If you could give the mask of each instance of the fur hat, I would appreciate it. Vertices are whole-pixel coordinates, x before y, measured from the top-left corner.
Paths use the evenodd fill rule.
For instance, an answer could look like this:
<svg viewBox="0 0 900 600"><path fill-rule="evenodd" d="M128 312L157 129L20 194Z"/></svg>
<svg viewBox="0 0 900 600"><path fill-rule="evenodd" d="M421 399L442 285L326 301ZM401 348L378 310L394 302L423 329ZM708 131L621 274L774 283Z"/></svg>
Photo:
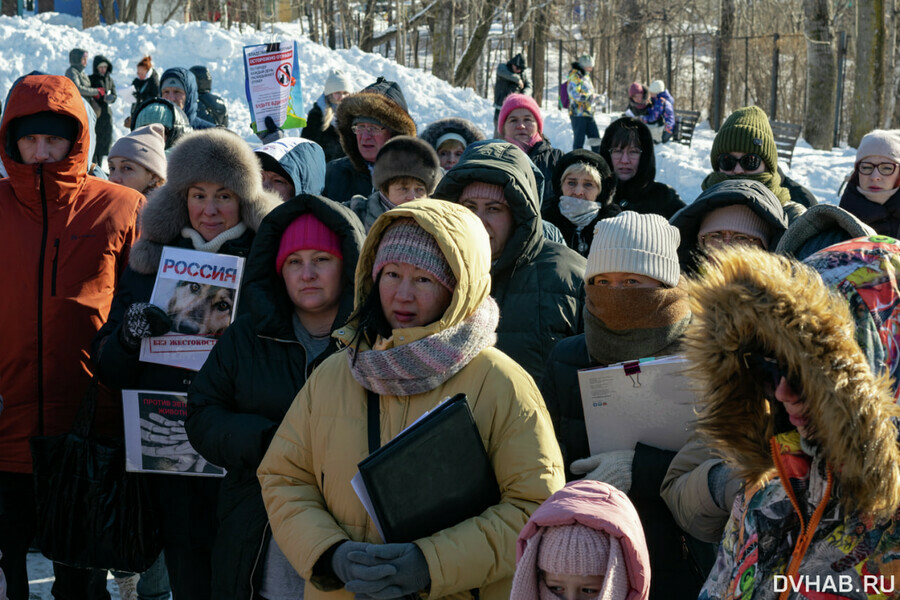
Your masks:
<svg viewBox="0 0 900 600"><path fill-rule="evenodd" d="M856 164L869 156L883 156L891 159L900 165L900 130L873 130L865 135L860 142L856 157Z"/></svg>
<svg viewBox="0 0 900 600"><path fill-rule="evenodd" d="M641 214L630 211L625 211L612 218L603 219L596 224L593 239L587 261L584 279L588 281L597 274L619 272L643 275L661 282L670 287L678 286L680 269L677 251L680 243L680 234L677 228L672 226L661 216L654 214Z"/></svg>
<svg viewBox="0 0 900 600"><path fill-rule="evenodd" d="M109 158L118 157L124 158L138 164L160 178L165 178L167 171L167 161L165 153L165 127L157 122L136 129L126 136L119 138L110 150Z"/></svg>
<svg viewBox="0 0 900 600"><path fill-rule="evenodd" d="M717 208L707 213L702 221L697 235L698 240L705 234L717 231L731 231L756 237L762 241L764 248L768 249L771 239L771 229L765 221L755 212L746 205L738 204Z"/></svg>
<svg viewBox="0 0 900 600"><path fill-rule="evenodd" d="M166 184L151 194L140 215L141 239L133 246L129 265L139 273L155 273L163 246L180 238L182 228L191 225L187 209L187 191L192 184L205 181L217 182L230 189L239 197L241 221L251 230L256 231L261 221L270 210L281 203L281 196L263 189L259 162L250 147L233 132L220 128L192 132L179 140L169 154Z"/></svg>
<svg viewBox="0 0 900 600"><path fill-rule="evenodd" d="M400 177L412 177L422 181L425 185L429 196L434 192L441 175L440 162L434 149L427 143L417 138L406 136L396 136L385 143L379 151L376 158L372 174L374 184L376 188L386 193L384 189L392 179Z"/></svg>
<svg viewBox="0 0 900 600"><path fill-rule="evenodd" d="M749 106L734 111L726 120L719 130L713 142L710 157L711 164L714 171L718 171L718 156L733 152L741 152L747 154L755 154L761 157L765 165L765 170L770 173L776 173L778 166L778 155L773 133L767 116L763 110L755 106Z"/></svg>
<svg viewBox="0 0 900 600"><path fill-rule="evenodd" d="M665 83L661 80L654 80L649 87L649 92L655 95L662 93L666 88Z"/></svg>
<svg viewBox="0 0 900 600"><path fill-rule="evenodd" d="M410 218L398 219L386 229L379 243L373 267L372 276L374 281L386 264L392 262L409 264L434 275L438 282L452 292L456 288L457 280L447 260L434 237Z"/></svg>
<svg viewBox="0 0 900 600"><path fill-rule="evenodd" d="M532 97L527 95L514 93L509 95L504 101L498 117L498 130L502 132L506 120L509 114L514 110L521 108L528 109L534 116L538 127L537 134L543 134L543 119L540 108Z"/></svg>
<svg viewBox="0 0 900 600"><path fill-rule="evenodd" d="M325 82L323 92L325 96L329 95L336 92L350 92L353 88L352 80L348 74L343 71L335 68L334 70L330 71Z"/></svg>
<svg viewBox="0 0 900 600"><path fill-rule="evenodd" d="M577 60L578 65L579 65L583 68L592 68L594 65L594 60L592 56L588 54L585 54L580 56Z"/></svg>
<svg viewBox="0 0 900 600"><path fill-rule="evenodd" d="M360 92L348 95L340 104L337 110L337 126L342 147L355 168L361 172L368 172L368 166L359 151L355 134L351 131L354 120L359 117L370 117L392 131L394 135L416 136L416 126L408 112L405 99L398 85L394 82L386 81L382 76L377 81Z"/></svg>
<svg viewBox="0 0 900 600"><path fill-rule="evenodd" d="M456 134L465 140L462 145L467 146L474 142L484 140L486 135L472 122L466 119L458 117L448 117L432 122L420 133L420 137L427 142L437 151L442 142L442 138L449 134Z"/></svg>

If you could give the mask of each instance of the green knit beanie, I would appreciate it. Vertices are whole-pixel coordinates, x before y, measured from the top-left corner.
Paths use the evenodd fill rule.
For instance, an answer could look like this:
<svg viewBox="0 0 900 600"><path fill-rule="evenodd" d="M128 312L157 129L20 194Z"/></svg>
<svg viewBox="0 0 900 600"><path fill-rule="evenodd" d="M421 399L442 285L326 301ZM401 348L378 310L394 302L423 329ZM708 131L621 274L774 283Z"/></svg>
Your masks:
<svg viewBox="0 0 900 600"><path fill-rule="evenodd" d="M730 115L721 127L714 140L711 151L710 159L714 172L718 169L718 155L734 152L741 152L747 154L755 154L761 157L768 173L777 173L777 148L774 140L774 136L767 116L764 111L755 106L748 106L737 110Z"/></svg>

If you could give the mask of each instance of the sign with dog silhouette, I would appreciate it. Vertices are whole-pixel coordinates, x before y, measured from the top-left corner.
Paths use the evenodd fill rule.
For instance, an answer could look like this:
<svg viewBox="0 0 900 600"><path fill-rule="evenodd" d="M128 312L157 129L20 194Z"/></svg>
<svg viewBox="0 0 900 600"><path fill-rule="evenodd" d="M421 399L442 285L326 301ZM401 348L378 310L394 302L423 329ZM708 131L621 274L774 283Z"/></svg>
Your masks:
<svg viewBox="0 0 900 600"><path fill-rule="evenodd" d="M173 247L164 247L155 284L150 302L165 311L171 320L171 330L163 336L147 338L142 341L140 361L182 367L196 371L200 369L217 340L234 319L244 261L241 257L217 254Z"/></svg>

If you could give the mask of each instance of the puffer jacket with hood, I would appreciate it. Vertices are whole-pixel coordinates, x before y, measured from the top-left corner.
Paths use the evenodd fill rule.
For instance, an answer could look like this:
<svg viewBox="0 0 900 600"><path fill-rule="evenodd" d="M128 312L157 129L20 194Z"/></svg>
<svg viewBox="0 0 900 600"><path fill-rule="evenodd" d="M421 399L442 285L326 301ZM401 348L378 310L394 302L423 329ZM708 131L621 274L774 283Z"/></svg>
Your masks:
<svg viewBox="0 0 900 600"><path fill-rule="evenodd" d="M533 145L527 154L532 163L539 169L543 177L544 184L540 198L541 207L553 201L554 194L552 185L550 185L557 164L563 155L562 150L552 147L550 141L545 138Z"/></svg>
<svg viewBox="0 0 900 600"><path fill-rule="evenodd" d="M189 69L182 67L174 67L166 70L160 78L160 82L161 88L168 78L173 78L180 82L185 92L185 103L183 109L189 120L190 124L193 129L204 129L216 127L215 123L202 119L198 114L199 94L195 76Z"/></svg>
<svg viewBox="0 0 900 600"><path fill-rule="evenodd" d="M500 502L473 518L414 542L427 560L431 582L427 598L508 600L514 567L516 537L536 507L564 484L561 459L544 404L530 377L504 353L488 346L452 377L428 392L406 396L380 394L380 440L389 440L438 402L456 393L465 393L494 469L501 492ZM314 371L288 411L258 471L275 540L306 582L304 599L353 599L336 578L317 574L312 568L328 549L344 540L382 543L375 526L349 483L360 461L368 455L367 428L367 393L350 372L347 350L332 355ZM356 273L355 305L359 307L374 290L372 274L377 248L386 228L397 219L412 218L437 241L458 282L444 316L427 326L395 330L384 348L407 344L457 326L489 298L490 284L488 237L475 217L458 207L431 200L417 200L392 209L378 220L366 238ZM354 322L333 334L349 345L356 335ZM370 345L361 341L362 351Z"/></svg>
<svg viewBox="0 0 900 600"><path fill-rule="evenodd" d="M557 164L552 181L554 197L549 206L545 205L542 209L542 215L547 221L557 225L567 245L581 255L587 257L594 235L594 228L600 220L613 217L623 211L612 199L615 193L616 180L614 175L606 162L600 155L584 149L577 149L564 155ZM588 223L579 227L561 213L558 203L563 199L562 177L567 168L578 163L583 163L594 167L601 176L602 182L595 202L601 206L596 216Z"/></svg>
<svg viewBox="0 0 900 600"><path fill-rule="evenodd" d="M617 131L625 127L636 130L642 152L636 172L632 178L626 181L617 181L614 200L623 209L645 214L658 214L669 219L686 205L673 188L660 182L655 181L656 171L654 144L650 130L639 118L623 117L612 122L605 130L600 146L600 154L612 168L611 148L612 141Z"/></svg>
<svg viewBox="0 0 900 600"><path fill-rule="evenodd" d="M837 243L860 237L877 235L875 230L847 211L835 205L818 204L811 207L790 224L778 243L775 252L802 260L820 250Z"/></svg>
<svg viewBox="0 0 900 600"><path fill-rule="evenodd" d="M698 235L704 219L713 210L733 205L746 205L768 225L771 231L768 249L773 251L788 227L788 219L776 197L763 184L750 180L742 179L726 180L707 189L696 198L694 202L682 209L670 219L670 224L678 228L681 235L681 241L678 252L682 270L690 272L696 269L701 253L699 246Z"/></svg>
<svg viewBox="0 0 900 600"><path fill-rule="evenodd" d="M90 77L85 71L85 67L81 64L83 56L87 53L84 49L76 48L69 52L69 59L70 65L65 72L65 76L72 80L76 86L81 96L89 101L96 114L101 109L95 97L99 94L99 89L91 84Z"/></svg>
<svg viewBox="0 0 900 600"><path fill-rule="evenodd" d="M29 75L18 80L10 91L0 125L0 157L9 176L0 181L0 238L4 246L0 324L6 343L0 357L0 377L5 408L0 422L0 471L28 473L33 469L28 439L37 435L56 435L69 431L93 370L86 351L108 315L114 292L125 270L131 247L138 235L137 214L144 197L139 192L87 175L90 163L88 115L78 91L68 78L49 75ZM17 147L10 139L10 124L14 119L49 110L70 117L78 123L78 133L67 156L58 162L39 164L20 163ZM97 420L103 432L116 434L121 426L121 401L104 391L97 406Z"/></svg>
<svg viewBox="0 0 900 600"><path fill-rule="evenodd" d="M262 222L246 265L241 300L250 309L229 327L215 346L188 393L188 412L185 428L193 447L207 460L226 469L219 497L218 514L218 541L213 550L212 597L217 598L250 598L260 590L263 562L271 536L256 471L282 419L313 368L338 349L337 339L333 339L326 350L311 362L295 336L292 321L294 307L286 292L284 280L274 269L283 231L302 214L313 214L340 237L343 260L342 292L335 327L344 324L351 313L353 302L353 278L364 236L361 224L349 210L323 197L303 194L275 208Z"/></svg>
<svg viewBox="0 0 900 600"><path fill-rule="evenodd" d="M608 572L606 578L626 581L624 600L647 600L649 596L651 568L641 521L627 496L613 486L597 481L584 480L570 483L555 493L536 510L522 530L517 541L517 566L512 597L516 600L539 600L545 596L539 595L540 571L537 564L542 536L551 527L581 525L608 535L611 545L614 539L619 551L610 551L609 565L618 570L614 575ZM610 597L601 592L600 598Z"/></svg>
<svg viewBox="0 0 900 600"><path fill-rule="evenodd" d="M327 164L325 189L323 195L337 202L346 203L355 195L369 196L374 190L371 173L371 164L364 159L358 149L356 137L352 130L353 120L357 117L368 117L376 119L396 135L416 136L416 126L408 112L405 99L399 86L380 77L377 81L359 92L348 96L342 101L337 110L337 127L341 143L346 155Z"/></svg>
<svg viewBox="0 0 900 600"><path fill-rule="evenodd" d="M289 177L294 187L295 195L305 194L320 195L324 187L326 164L322 148L317 144L301 138L283 138L274 142L258 147L254 149L260 159L263 169L266 170L266 164L269 159L277 161L278 165Z"/></svg>
<svg viewBox="0 0 900 600"><path fill-rule="evenodd" d="M466 147L472 143L486 139L484 133L472 122L466 119L458 117L446 117L435 121L428 125L418 136L431 145L438 152L437 141L443 136L449 133L455 133L464 138Z"/></svg>
<svg viewBox="0 0 900 600"><path fill-rule="evenodd" d="M549 354L558 341L583 331L582 310L584 302L583 276L587 260L569 247L544 240L542 222L532 167L526 155L516 146L506 142L491 140L472 144L456 166L445 174L435 191L434 197L456 202L465 187L474 182L483 182L501 186L513 217L513 230L501 255L492 266L492 293L501 308L497 347L513 358L540 384Z"/></svg>
<svg viewBox="0 0 900 600"><path fill-rule="evenodd" d="M110 105L117 101L115 82L112 75L113 71L112 63L104 55L96 55L93 60L93 71L90 77L91 85L105 90L104 96L98 102L100 110L95 127L96 137L96 148L93 157L94 162L99 163L101 158L107 156L112 144L113 126L111 109ZM108 67L105 75L101 75L98 71L98 66L102 63L106 63Z"/></svg>
<svg viewBox="0 0 900 600"><path fill-rule="evenodd" d="M567 77L567 89L569 100L568 112L570 117L594 117L594 107L592 102L594 94L594 90L591 77L578 62L572 62L570 71Z"/></svg>
<svg viewBox="0 0 900 600"><path fill-rule="evenodd" d="M303 138L311 140L317 143L323 148L327 162L341 158L346 155L341 145L335 119L335 110L330 106L324 94L321 94L307 115L307 123L301 134ZM324 122L326 115L330 116L329 123Z"/></svg>
<svg viewBox="0 0 900 600"><path fill-rule="evenodd" d="M892 586L891 578L900 568L900 453L896 418L900 417L887 376L875 377L855 337L851 311L846 301L828 290L817 271L759 249L739 248L718 251L716 260L703 265L704 276L689 285L694 321L686 337L684 355L693 363L689 372L701 392L697 430L746 483L732 509L715 565L700 595L701 600L740 597L762 599L881 598L880 585ZM772 377L747 367L747 354L771 358L795 383L809 421L808 439L802 439L779 400L766 400L765 380ZM847 253L827 251L829 261L840 260L862 278L877 277L878 258L857 267ZM784 592L775 589L775 576L791 577ZM791 594L790 581L802 588Z"/></svg>

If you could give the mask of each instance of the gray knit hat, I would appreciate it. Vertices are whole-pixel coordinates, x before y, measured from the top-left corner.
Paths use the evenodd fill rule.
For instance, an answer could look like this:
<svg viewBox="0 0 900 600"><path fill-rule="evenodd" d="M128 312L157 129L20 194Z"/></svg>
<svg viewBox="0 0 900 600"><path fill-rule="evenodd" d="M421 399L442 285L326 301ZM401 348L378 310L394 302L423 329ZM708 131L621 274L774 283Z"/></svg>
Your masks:
<svg viewBox="0 0 900 600"><path fill-rule="evenodd" d="M864 136L860 142L856 157L856 162L858 163L868 156L883 156L891 159L900 164L900 130L873 130Z"/></svg>
<svg viewBox="0 0 900 600"><path fill-rule="evenodd" d="M157 176L164 179L167 171L167 161L165 153L165 127L157 122L136 129L128 135L118 139L111 149L108 158L120 157L138 164Z"/></svg>
<svg viewBox="0 0 900 600"><path fill-rule="evenodd" d="M386 229L380 241L373 266L372 276L374 281L386 263L406 263L430 273L451 292L456 289L457 280L447 260L434 237L417 224L413 218L402 218L397 220Z"/></svg>
<svg viewBox="0 0 900 600"><path fill-rule="evenodd" d="M641 214L626 210L615 217L599 221L595 227L584 279L588 281L597 274L619 272L640 274L657 280L670 287L676 287L681 276L677 251L680 241L679 230L667 222L662 216L654 214Z"/></svg>

